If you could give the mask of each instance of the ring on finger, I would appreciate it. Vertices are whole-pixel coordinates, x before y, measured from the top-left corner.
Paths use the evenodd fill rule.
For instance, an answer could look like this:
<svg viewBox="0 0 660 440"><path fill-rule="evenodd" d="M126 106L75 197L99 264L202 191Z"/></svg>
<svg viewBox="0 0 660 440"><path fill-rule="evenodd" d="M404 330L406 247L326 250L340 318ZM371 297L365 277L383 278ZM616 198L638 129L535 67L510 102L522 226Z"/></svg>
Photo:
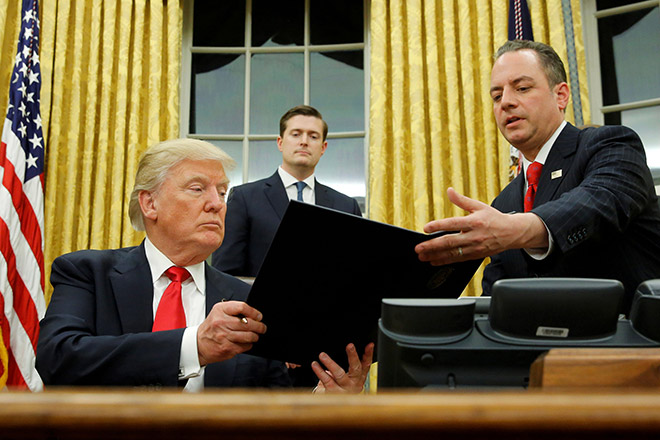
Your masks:
<svg viewBox="0 0 660 440"><path fill-rule="evenodd" d="M463 256L463 251L462 247L459 246L457 249L458 253L459 256Z"/></svg>

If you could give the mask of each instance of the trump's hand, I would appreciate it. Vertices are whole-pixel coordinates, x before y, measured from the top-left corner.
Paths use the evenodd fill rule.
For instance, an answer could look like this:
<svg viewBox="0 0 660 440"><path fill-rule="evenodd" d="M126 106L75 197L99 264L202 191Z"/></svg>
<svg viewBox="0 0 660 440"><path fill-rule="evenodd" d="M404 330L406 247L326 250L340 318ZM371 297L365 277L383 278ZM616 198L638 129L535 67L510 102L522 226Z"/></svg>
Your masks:
<svg viewBox="0 0 660 440"><path fill-rule="evenodd" d="M266 326L262 322L262 313L243 302L233 301L216 303L207 317L198 328L197 338L199 361L202 366L212 363L227 360L250 349L253 343L257 342L260 335L266 333Z"/></svg>

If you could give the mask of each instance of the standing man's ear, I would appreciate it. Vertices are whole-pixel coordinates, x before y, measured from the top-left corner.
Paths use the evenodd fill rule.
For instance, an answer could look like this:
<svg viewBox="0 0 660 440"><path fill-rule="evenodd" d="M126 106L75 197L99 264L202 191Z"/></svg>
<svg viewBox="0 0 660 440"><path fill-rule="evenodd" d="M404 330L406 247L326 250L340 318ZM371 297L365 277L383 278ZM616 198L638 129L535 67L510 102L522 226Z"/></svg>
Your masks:
<svg viewBox="0 0 660 440"><path fill-rule="evenodd" d="M568 85L565 81L556 85L554 89L554 93L557 101L558 107L561 111L565 111L566 107L568 106L568 102L570 97L570 90Z"/></svg>
<svg viewBox="0 0 660 440"><path fill-rule="evenodd" d="M278 149L281 153L283 151L282 144L282 137L278 135L277 140Z"/></svg>

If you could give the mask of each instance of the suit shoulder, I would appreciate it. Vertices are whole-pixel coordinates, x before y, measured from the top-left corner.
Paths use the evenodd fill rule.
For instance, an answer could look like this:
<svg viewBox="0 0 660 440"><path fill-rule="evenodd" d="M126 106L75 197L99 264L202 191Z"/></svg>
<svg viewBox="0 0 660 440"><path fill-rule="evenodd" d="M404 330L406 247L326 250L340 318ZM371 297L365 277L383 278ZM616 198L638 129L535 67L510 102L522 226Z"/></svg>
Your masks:
<svg viewBox="0 0 660 440"><path fill-rule="evenodd" d="M579 134L580 144L589 144L606 140L610 140L614 142L619 141L627 142L632 141L642 143L637 133L632 129L626 126L618 125L603 125L605 126L591 127L587 127L580 130Z"/></svg>
<svg viewBox="0 0 660 440"><path fill-rule="evenodd" d="M137 249L137 247L127 247L127 248L100 250L93 249L76 251L62 255L56 258L53 263L64 264L68 263L75 265L79 265L96 264L100 265L109 264L116 264L116 263L124 260L129 254Z"/></svg>
<svg viewBox="0 0 660 440"><path fill-rule="evenodd" d="M340 192L326 185L316 182L320 189L325 191L329 199L334 200L336 207L340 208L340 210L358 215L362 215L359 205L356 199Z"/></svg>
<svg viewBox="0 0 660 440"><path fill-rule="evenodd" d="M64 254L56 258L52 263L51 280L55 281L59 279L60 275L70 276L76 278L82 277L87 278L100 273L108 273L114 267L123 262L126 262L131 254L139 251L139 247L129 247L125 248L104 250L82 250Z"/></svg>
<svg viewBox="0 0 660 440"><path fill-rule="evenodd" d="M236 191L240 193L244 192L248 192L260 189L264 187L268 183L272 182L275 176L271 176L266 178L234 186L231 191Z"/></svg>

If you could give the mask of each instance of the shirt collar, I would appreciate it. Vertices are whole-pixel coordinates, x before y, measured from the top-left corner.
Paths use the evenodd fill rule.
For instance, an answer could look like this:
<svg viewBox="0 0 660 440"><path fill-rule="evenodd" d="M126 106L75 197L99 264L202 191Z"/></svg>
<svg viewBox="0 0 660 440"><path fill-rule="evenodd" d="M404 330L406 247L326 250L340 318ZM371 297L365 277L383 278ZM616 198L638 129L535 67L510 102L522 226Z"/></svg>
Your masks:
<svg viewBox="0 0 660 440"><path fill-rule="evenodd" d="M286 171L280 166L278 168L278 173L285 187L285 189L299 181L293 176ZM314 172L309 176L303 180L312 191L315 189L315 183Z"/></svg>
<svg viewBox="0 0 660 440"><path fill-rule="evenodd" d="M547 159L553 145L561 132L567 123L565 120L564 120L548 140L543 146L537 155L534 161L529 161L522 154L523 166L523 172L526 177L527 167L533 162L537 162L543 165Z"/></svg>
<svg viewBox="0 0 660 440"><path fill-rule="evenodd" d="M170 259L166 256L146 237L144 242L145 252L151 272L152 278L152 283L155 283L164 273L169 267L174 266ZM206 286L205 279L205 262L201 262L196 264L185 267L191 275L191 277L195 284L197 289L204 295Z"/></svg>

